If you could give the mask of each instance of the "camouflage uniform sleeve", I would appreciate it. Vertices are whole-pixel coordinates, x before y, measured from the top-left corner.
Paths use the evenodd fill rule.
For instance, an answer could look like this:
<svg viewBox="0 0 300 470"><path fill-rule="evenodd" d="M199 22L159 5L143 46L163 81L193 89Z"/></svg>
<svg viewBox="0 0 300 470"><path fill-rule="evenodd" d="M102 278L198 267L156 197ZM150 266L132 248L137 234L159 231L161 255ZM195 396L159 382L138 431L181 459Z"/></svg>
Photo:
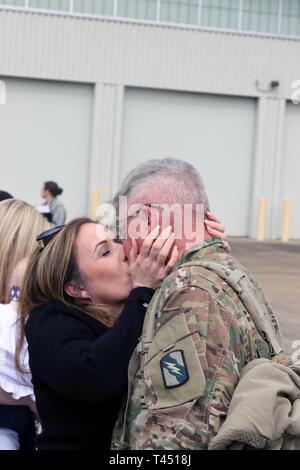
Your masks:
<svg viewBox="0 0 300 470"><path fill-rule="evenodd" d="M148 416L138 437L138 448L152 450L207 449L210 441L217 433L226 415L233 392L238 382L241 371L251 354L247 346L251 333L243 319L236 312L233 303L228 302L218 287L203 288L190 286L172 292L160 312L154 339L149 352L149 360L144 370L146 383L145 400L148 410Z"/></svg>

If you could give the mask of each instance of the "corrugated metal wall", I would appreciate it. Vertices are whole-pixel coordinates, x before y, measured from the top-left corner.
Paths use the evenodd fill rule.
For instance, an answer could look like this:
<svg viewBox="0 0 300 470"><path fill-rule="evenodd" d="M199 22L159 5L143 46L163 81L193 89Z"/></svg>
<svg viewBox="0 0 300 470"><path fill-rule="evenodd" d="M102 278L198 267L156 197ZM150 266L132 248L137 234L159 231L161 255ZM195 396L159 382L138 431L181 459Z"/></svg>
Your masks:
<svg viewBox="0 0 300 470"><path fill-rule="evenodd" d="M92 128L89 188L101 187L103 199L109 199L119 185L123 121L124 88L131 87L172 90L258 98L253 161L253 186L251 191L250 236L255 235L257 200L261 195L267 198L266 237L277 238L281 219L282 193L282 172L285 162L283 139L285 134L286 100L291 100L293 82L300 79L300 40L265 36L161 25L154 25L128 21L76 17L52 14L4 10L0 10L0 80L8 76L50 80L91 83L95 84L93 123ZM256 83L258 79L260 90L267 90L271 80L278 80L280 86L268 91L259 91ZM300 220L295 212L293 218Z"/></svg>
<svg viewBox="0 0 300 470"><path fill-rule="evenodd" d="M16 198L25 200L35 206L41 203L40 190L44 182L51 180L57 181L64 190L62 199L67 208L68 218L85 215L88 211L87 197L89 189L90 157L90 144L93 104L93 89L92 85L59 82L16 79L8 78L6 82L8 92L6 104L0 106L0 189L10 191Z"/></svg>
<svg viewBox="0 0 300 470"><path fill-rule="evenodd" d="M279 39L235 33L229 33L142 24L135 23L92 19L24 12L0 10L0 73L4 75L75 81L111 83L124 85L250 96L259 96L254 80L259 79L262 87L272 79L280 80L281 85L279 90L273 91L276 96L290 98L292 81L300 76L300 41L293 39Z"/></svg>

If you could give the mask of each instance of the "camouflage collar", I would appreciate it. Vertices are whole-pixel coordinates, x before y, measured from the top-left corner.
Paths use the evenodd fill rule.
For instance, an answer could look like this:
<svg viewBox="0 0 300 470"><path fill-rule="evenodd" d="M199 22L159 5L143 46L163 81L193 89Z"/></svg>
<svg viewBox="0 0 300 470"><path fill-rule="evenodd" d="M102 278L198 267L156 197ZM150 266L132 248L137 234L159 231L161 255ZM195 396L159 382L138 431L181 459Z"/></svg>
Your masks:
<svg viewBox="0 0 300 470"><path fill-rule="evenodd" d="M197 252L199 256L203 256L205 253L210 252L220 252L224 251L224 247L222 241L219 240L221 239L214 238L210 238L206 240L196 243L188 249L184 251L177 264L176 267L177 268L191 259L192 255L193 255Z"/></svg>

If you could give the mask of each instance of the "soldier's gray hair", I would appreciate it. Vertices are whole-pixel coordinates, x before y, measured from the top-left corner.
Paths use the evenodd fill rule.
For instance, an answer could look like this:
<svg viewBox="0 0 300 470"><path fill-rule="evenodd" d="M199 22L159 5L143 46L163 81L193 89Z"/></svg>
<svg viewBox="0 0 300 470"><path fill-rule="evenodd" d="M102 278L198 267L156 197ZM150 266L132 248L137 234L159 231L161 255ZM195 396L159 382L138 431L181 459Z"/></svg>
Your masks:
<svg viewBox="0 0 300 470"><path fill-rule="evenodd" d="M140 197L149 199L148 203L155 202L170 204L178 203L182 205L185 204L203 204L206 212L209 207L208 197L205 191L203 180L197 170L189 163L182 160L171 158L165 158L163 159L155 159L149 160L139 165L128 174L123 181L120 189L113 199L113 203L117 207L120 196L133 196L136 202ZM156 198L152 202L152 196ZM146 202L141 200L140 202Z"/></svg>

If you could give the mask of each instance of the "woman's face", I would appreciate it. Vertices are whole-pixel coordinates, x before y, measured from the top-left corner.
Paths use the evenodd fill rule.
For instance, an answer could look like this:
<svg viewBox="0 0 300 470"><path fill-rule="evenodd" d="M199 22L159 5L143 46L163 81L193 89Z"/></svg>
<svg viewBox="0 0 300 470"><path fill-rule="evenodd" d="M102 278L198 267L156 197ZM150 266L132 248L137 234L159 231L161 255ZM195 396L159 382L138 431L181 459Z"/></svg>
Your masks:
<svg viewBox="0 0 300 470"><path fill-rule="evenodd" d="M75 251L77 260L82 278L82 284L84 288L82 297L90 298L94 303L102 303L114 306L123 304L127 298L132 288L132 284L128 264L126 260L122 245L115 243L109 236L107 230L103 227L97 224L88 223L82 226L77 237L75 245Z"/></svg>
<svg viewBox="0 0 300 470"><path fill-rule="evenodd" d="M45 187L42 187L40 192L41 198L46 199L47 195L47 189L46 191Z"/></svg>

